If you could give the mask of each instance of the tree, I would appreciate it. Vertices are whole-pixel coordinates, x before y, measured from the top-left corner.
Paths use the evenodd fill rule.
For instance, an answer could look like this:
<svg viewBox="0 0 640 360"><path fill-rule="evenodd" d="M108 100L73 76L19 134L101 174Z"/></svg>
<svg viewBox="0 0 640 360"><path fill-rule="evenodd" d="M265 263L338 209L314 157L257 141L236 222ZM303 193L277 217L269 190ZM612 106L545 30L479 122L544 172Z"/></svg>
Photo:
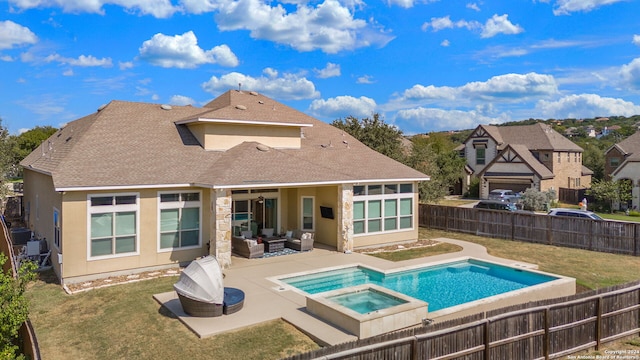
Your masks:
<svg viewBox="0 0 640 360"><path fill-rule="evenodd" d="M28 319L28 302L24 294L27 283L35 279L35 270L37 266L35 263L28 261L22 263L18 271L18 276L14 277L10 269L5 272L4 264L9 259L2 253L0 253L0 269L4 269L0 273L0 358L5 359L21 359L25 357L19 354L19 346L17 345L18 337L18 332L23 323Z"/></svg>
<svg viewBox="0 0 640 360"><path fill-rule="evenodd" d="M547 191L542 192L534 188L527 188L521 196L521 200L524 208L530 210L538 211L546 209L547 205L554 201L556 196L555 190L551 189Z"/></svg>
<svg viewBox="0 0 640 360"><path fill-rule="evenodd" d="M2 121L0 118L0 204L2 204L7 194L7 189L4 185L11 168L11 164L13 163L13 158L11 154L11 139L9 135L8 130L2 126Z"/></svg>
<svg viewBox="0 0 640 360"><path fill-rule="evenodd" d="M437 202L445 196L449 194L450 187L458 181L463 171L466 161L458 155L454 145L449 138L439 133L432 133L427 137L414 137L412 150L406 161L407 165L430 176L430 180L421 183L419 188L421 200L427 202Z"/></svg>
<svg viewBox="0 0 640 360"><path fill-rule="evenodd" d="M631 201L631 190L630 183L627 181L599 180L591 182L591 188L586 191L587 194L593 196L597 201L608 202L609 210L613 212L615 202L616 203Z"/></svg>
<svg viewBox="0 0 640 360"><path fill-rule="evenodd" d="M402 131L395 127L386 123L381 119L379 113L374 113L372 119L366 118L360 120L352 116L350 116L343 120L341 119L335 120L330 124L340 129L351 135L364 144L374 150L395 160L403 162L404 154L402 140Z"/></svg>
<svg viewBox="0 0 640 360"><path fill-rule="evenodd" d="M12 136L11 141L12 165L15 169L15 175L17 175L18 164L22 160L42 143L58 130L50 126L38 126L17 136Z"/></svg>

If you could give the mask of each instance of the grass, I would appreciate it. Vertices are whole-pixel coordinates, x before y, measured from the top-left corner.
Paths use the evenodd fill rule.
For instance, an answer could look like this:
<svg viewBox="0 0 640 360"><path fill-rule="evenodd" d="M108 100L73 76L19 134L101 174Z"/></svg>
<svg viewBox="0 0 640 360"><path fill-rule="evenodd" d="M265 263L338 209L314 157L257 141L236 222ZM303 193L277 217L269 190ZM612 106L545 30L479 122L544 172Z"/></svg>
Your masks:
<svg viewBox="0 0 640 360"><path fill-rule="evenodd" d="M43 277L30 287L27 293L31 303L30 317L35 328L43 358L52 360L73 358L84 359L126 358L145 359L276 359L312 350L320 347L307 336L285 321L274 321L201 340L183 325L177 318L153 300L152 295L170 291L177 278L169 277L98 289L69 296L47 276ZM582 290L599 288L629 282L640 278L638 258L573 249L487 238L470 235L426 229L419 229L422 240L446 237L469 241L485 246L491 255L538 264L540 270L576 278ZM396 260L434 255L446 252L454 252L460 249L442 244L437 246L378 254ZM638 349L639 338L620 342L618 348Z"/></svg>
<svg viewBox="0 0 640 360"><path fill-rule="evenodd" d="M152 294L170 291L177 277L167 277L94 290L69 296L56 284L39 281L29 289L28 294L31 303L30 316L37 335L43 359L210 359L276 359L315 349L319 346L293 326L283 321L274 321L238 331L204 339L200 339L183 325L174 315L161 306L152 298Z"/></svg>
<svg viewBox="0 0 640 360"><path fill-rule="evenodd" d="M461 251L462 247L453 244L445 243L437 243L436 245L416 248L410 248L406 250L372 253L368 255L391 261L400 261L437 255Z"/></svg>

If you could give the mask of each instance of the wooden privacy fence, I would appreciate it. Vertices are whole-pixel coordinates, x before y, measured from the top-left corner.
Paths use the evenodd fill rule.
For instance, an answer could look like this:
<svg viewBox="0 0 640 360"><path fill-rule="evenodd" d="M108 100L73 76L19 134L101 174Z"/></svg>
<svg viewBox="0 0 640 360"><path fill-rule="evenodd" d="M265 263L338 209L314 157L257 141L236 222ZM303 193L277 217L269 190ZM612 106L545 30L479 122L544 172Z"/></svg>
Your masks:
<svg viewBox="0 0 640 360"><path fill-rule="evenodd" d="M603 292L595 291L562 299L546 300L492 311L463 318L320 349L288 358L292 360L323 359L351 359L355 360L382 359L412 360L423 359L443 360L448 359L486 360L493 359L550 359L562 357L585 349L594 348L598 349L601 344L640 333L640 281L619 287L607 289Z"/></svg>
<svg viewBox="0 0 640 360"><path fill-rule="evenodd" d="M473 234L490 237L553 245L611 253L640 256L640 223L613 221L598 221L589 219L551 216L522 212L513 212L421 204L419 210L419 225L435 229Z"/></svg>

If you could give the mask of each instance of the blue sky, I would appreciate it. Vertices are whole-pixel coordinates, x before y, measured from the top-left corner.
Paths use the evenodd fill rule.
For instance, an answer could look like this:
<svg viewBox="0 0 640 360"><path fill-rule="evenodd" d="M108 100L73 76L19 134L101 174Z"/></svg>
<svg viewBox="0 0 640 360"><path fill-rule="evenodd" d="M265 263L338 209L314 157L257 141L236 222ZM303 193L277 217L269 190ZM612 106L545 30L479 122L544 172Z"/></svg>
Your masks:
<svg viewBox="0 0 640 360"><path fill-rule="evenodd" d="M640 114L640 4L633 0L512 0L508 1L400 0L373 1L359 0L281 1L245 0L0 0L0 119L13 135L36 126L58 126L96 111L99 106L113 100L201 106L225 91L239 88L260 92L326 122L351 115L360 118L380 113L386 122L397 126L406 134L473 128L478 125L535 118L575 118Z"/></svg>

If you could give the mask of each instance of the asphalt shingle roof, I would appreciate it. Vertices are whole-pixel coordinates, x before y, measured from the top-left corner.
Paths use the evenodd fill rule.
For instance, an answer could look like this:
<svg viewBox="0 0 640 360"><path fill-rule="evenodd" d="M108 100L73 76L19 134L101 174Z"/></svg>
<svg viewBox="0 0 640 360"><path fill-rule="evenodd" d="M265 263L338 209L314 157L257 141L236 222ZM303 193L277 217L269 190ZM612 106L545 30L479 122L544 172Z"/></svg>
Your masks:
<svg viewBox="0 0 640 360"><path fill-rule="evenodd" d="M223 94L202 108L190 106L173 106L168 111L158 104L113 101L97 112L72 122L57 132L21 162L22 167L51 174L56 189L71 189L87 187L127 187L192 184L215 187L260 186L275 184L282 186L333 182L427 180L428 176L378 153L370 149L349 135L332 126L257 93L231 90ZM255 142L245 142L225 151L213 151L204 149L190 132L185 122L198 119L207 119L270 124L305 124L300 149L287 149L269 148Z"/></svg>

